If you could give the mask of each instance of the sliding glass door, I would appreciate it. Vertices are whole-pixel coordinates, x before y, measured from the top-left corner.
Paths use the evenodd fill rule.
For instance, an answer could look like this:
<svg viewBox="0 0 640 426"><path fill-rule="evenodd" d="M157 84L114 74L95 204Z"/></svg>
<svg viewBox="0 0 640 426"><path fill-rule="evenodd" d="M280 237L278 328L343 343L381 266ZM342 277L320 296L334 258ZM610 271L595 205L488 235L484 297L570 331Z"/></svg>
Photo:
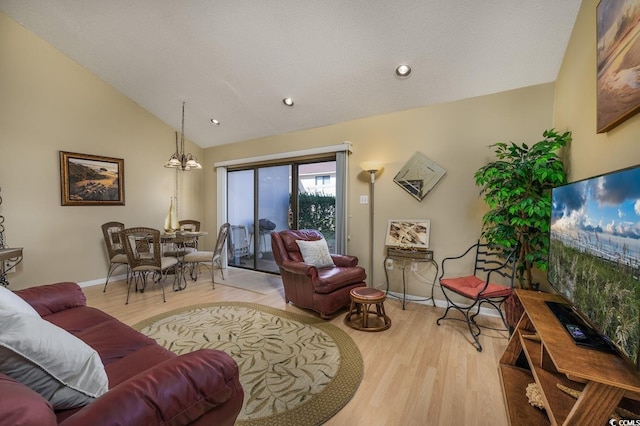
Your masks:
<svg viewBox="0 0 640 426"><path fill-rule="evenodd" d="M313 163L299 164L298 169L297 207L296 211L298 220L295 227L299 229L315 229L320 231L326 239L331 253L336 253L335 237L336 225L336 161L331 161Z"/></svg>
<svg viewBox="0 0 640 426"><path fill-rule="evenodd" d="M253 269L253 255L251 251L252 241L249 229L253 229L254 206L255 192L255 173L253 169L248 170L241 170L228 173L227 178L228 192L227 209L228 207L227 219L231 226L229 237L229 242L230 248L228 262L231 266L247 267Z"/></svg>
<svg viewBox="0 0 640 426"><path fill-rule="evenodd" d="M325 235L331 251L335 253L336 213L336 163L332 158L331 161L297 162L264 166L247 167L237 170L227 170L227 220L231 224L229 265L267 272L278 272L271 248L270 232L288 229L301 229L306 228L319 230Z"/></svg>

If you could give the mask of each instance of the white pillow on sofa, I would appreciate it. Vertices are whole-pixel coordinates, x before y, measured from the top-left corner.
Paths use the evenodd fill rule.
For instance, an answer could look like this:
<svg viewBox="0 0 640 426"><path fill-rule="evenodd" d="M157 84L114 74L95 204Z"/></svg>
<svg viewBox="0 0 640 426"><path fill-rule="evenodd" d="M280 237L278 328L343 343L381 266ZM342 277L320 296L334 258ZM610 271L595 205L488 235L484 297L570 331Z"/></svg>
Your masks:
<svg viewBox="0 0 640 426"><path fill-rule="evenodd" d="M40 319L40 316L34 308L30 305L23 299L14 293L10 290L0 285L0 309L12 312L20 312L36 316Z"/></svg>
<svg viewBox="0 0 640 426"><path fill-rule="evenodd" d="M330 267L334 267L335 265L329 252L326 240L322 238L323 239L310 241L308 240L296 240L297 243L300 249L301 254L305 263L311 264L319 268Z"/></svg>
<svg viewBox="0 0 640 426"><path fill-rule="evenodd" d="M55 409L70 409L88 404L108 390L108 379L103 365L99 356L95 350L70 333L38 316L0 310L0 323L3 327L0 331L0 371L36 391L49 401Z"/></svg>

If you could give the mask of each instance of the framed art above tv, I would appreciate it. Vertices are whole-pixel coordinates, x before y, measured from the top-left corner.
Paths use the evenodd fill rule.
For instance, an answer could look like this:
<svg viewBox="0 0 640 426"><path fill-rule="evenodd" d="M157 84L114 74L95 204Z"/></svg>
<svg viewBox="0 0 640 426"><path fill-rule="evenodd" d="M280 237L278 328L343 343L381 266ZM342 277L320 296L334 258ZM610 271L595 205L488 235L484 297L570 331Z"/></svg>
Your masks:
<svg viewBox="0 0 640 426"><path fill-rule="evenodd" d="M601 133L609 131L640 111L640 65L640 2L636 0L632 1L616 0L602 0L598 3L596 11L597 32L597 132Z"/></svg>

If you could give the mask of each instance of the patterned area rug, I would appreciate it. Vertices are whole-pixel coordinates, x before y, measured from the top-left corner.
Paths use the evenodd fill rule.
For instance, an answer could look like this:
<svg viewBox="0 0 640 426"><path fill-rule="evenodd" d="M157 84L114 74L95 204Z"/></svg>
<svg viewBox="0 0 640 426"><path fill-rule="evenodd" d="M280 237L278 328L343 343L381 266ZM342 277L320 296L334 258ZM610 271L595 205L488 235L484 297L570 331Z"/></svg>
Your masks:
<svg viewBox="0 0 640 426"><path fill-rule="evenodd" d="M320 425L335 414L352 398L363 377L363 362L361 354L353 340L341 329L318 318L304 316L257 304L238 302L224 302L189 307L169 312L146 320L133 326L178 355L202 348L212 348L223 350L236 360L240 369L240 378L245 394L243 407L236 425Z"/></svg>

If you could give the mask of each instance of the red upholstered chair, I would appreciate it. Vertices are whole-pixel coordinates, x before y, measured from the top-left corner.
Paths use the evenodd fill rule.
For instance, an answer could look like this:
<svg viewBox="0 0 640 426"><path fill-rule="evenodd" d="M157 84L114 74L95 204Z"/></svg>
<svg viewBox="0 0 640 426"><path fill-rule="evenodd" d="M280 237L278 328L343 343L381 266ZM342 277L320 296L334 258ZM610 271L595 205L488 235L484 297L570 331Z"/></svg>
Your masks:
<svg viewBox="0 0 640 426"><path fill-rule="evenodd" d="M271 241L273 254L280 271L283 282L286 302L290 302L302 308L310 309L318 312L323 319L330 319L332 315L341 309L350 305L350 290L357 287L365 287L366 274L364 268L357 266L358 258L354 256L331 254L335 267L317 267L304 262L297 240L310 241L320 240L324 237L320 232L313 230L285 230L271 232Z"/></svg>
<svg viewBox="0 0 640 426"><path fill-rule="evenodd" d="M517 250L507 250L503 248L482 243L478 242L470 247L460 256L443 258L439 280L444 295L447 301L447 307L444 315L437 320L437 324L446 319L452 319L465 321L474 340L476 349L482 352L482 347L478 339L481 331L475 320L483 304L491 305L497 310L506 328L508 329L502 310L502 304L512 294L516 268L516 258ZM446 266L451 264L455 260L468 259L473 256L473 272L469 275L455 276L447 276ZM464 319L447 317L451 307L463 314Z"/></svg>

